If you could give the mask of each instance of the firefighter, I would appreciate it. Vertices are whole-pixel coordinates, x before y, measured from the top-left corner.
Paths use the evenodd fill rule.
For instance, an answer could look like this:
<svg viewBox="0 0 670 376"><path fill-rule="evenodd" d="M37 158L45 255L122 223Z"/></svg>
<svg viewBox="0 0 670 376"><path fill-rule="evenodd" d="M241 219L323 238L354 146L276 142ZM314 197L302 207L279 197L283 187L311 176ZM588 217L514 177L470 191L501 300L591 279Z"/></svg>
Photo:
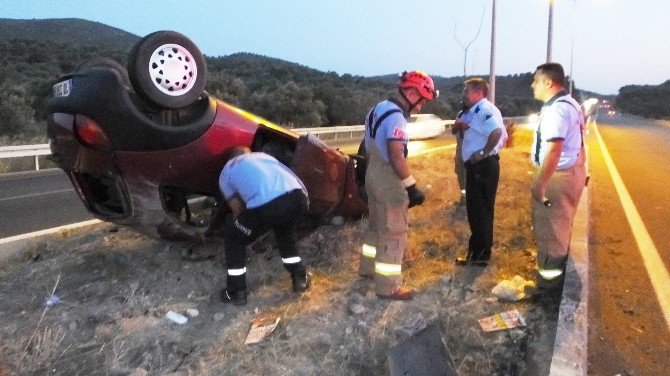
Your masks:
<svg viewBox="0 0 670 376"><path fill-rule="evenodd" d="M535 174L531 190L532 223L538 247L537 257L538 271L538 289L544 292L560 292L563 285L564 275L569 252L572 227L577 208L586 182L585 153L583 139L584 117L580 105L566 92L564 85L565 77L562 65L555 63L546 63L537 67L532 85L534 97L544 103L531 150L531 159L535 167Z"/></svg>
<svg viewBox="0 0 670 376"><path fill-rule="evenodd" d="M410 172L406 158L408 138L406 131L407 119L411 113L420 111L425 102L435 99L438 95L430 76L420 70L401 73L397 84L398 94L377 104L368 114L365 121L366 127L364 140L366 157L368 164L365 179L369 213L369 226L363 240L361 261L359 268L359 275L374 278L376 294L383 299L406 300L413 298L413 290L403 287L402 270L402 259L407 247L408 216L408 208L423 203L425 195L417 186L417 182Z"/></svg>

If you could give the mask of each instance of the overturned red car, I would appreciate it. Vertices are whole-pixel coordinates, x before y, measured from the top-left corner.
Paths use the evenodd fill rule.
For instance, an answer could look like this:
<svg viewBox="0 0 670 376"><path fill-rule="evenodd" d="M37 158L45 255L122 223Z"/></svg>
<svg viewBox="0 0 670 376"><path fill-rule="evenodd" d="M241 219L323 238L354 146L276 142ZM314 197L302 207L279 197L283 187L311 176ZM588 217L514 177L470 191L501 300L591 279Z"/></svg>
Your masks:
<svg viewBox="0 0 670 376"><path fill-rule="evenodd" d="M196 45L183 35L170 31L158 31L140 40L130 52L127 69L110 59L99 58L82 63L76 71L60 78L53 88L53 96L48 105L48 133L53 158L69 177L76 191L86 207L97 218L133 228L151 236L178 241L192 241L217 232L212 229L229 210L218 189L218 177L223 165L223 157L229 148L241 145L270 154L292 169L305 182L310 198L310 217L337 215L360 217L367 207L358 194L362 181L355 169L361 157L347 155L329 147L313 135L303 136L210 96L204 89L207 79L206 61Z"/></svg>

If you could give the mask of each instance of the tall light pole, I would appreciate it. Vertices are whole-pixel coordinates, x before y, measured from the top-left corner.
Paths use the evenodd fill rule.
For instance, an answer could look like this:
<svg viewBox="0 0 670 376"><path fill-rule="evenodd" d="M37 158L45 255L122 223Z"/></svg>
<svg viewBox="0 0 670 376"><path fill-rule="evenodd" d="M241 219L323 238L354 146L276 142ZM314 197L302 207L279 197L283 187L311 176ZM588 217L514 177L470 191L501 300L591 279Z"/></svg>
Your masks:
<svg viewBox="0 0 670 376"><path fill-rule="evenodd" d="M569 77L570 75L569 86L569 94L572 95L573 91L573 71L574 49L575 32L576 26L576 0L573 0L573 14L572 31L571 44L570 67L570 72Z"/></svg>
<svg viewBox="0 0 670 376"><path fill-rule="evenodd" d="M551 62L552 48L552 43L553 21L553 10L554 0L549 0L549 10L548 29L547 50L547 62Z"/></svg>
<svg viewBox="0 0 670 376"><path fill-rule="evenodd" d="M490 65L489 84L489 100L495 105L495 79L496 81L495 72L495 42L496 20L496 0L492 0L492 17L491 40Z"/></svg>

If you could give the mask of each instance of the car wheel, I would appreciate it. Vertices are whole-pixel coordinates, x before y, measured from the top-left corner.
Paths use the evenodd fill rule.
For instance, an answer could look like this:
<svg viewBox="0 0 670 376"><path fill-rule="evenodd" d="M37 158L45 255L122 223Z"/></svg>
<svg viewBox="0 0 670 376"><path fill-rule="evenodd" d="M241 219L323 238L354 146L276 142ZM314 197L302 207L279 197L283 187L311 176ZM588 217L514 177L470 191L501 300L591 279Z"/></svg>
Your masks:
<svg viewBox="0 0 670 376"><path fill-rule="evenodd" d="M128 72L125 67L116 61L110 58L104 57L96 57L88 59L82 62L76 67L75 71L77 72L93 68L107 68L115 71L118 75L122 83L127 87L131 87L131 85Z"/></svg>
<svg viewBox="0 0 670 376"><path fill-rule="evenodd" d="M177 109L186 107L195 102L203 92L207 81L207 70L204 57L195 44L185 36L179 33L171 31L159 31L148 35L139 41L131 50L128 63L128 71L133 88L144 100L161 107L169 109Z"/></svg>

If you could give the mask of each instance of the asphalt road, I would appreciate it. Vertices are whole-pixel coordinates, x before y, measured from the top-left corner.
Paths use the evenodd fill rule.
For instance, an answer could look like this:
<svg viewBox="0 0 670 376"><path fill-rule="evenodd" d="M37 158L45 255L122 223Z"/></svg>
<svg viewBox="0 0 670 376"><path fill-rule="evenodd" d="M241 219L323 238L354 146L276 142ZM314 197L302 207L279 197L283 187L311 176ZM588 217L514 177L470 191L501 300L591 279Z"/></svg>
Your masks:
<svg viewBox="0 0 670 376"><path fill-rule="evenodd" d="M0 238L8 237L78 222L93 219L77 196L69 180L60 169L51 169L41 171L14 173L0 175L0 229Z"/></svg>
<svg viewBox="0 0 670 376"><path fill-rule="evenodd" d="M670 367L670 333L667 314L670 310L666 303L665 316L652 281L657 272L670 267L670 204L670 126L657 122L618 114L614 116L598 115L598 133L592 129L590 139L591 185L590 284L589 315L589 375L668 375ZM629 219L619 194L616 189L612 175L606 166L606 158L596 133L600 134L633 204L627 207L629 214L635 208L644 225L637 224ZM644 260L657 253L661 262L654 267L644 264ZM652 242L642 247L638 244L644 236L645 228Z"/></svg>
<svg viewBox="0 0 670 376"><path fill-rule="evenodd" d="M69 180L61 170L57 169L17 173L0 175L0 238L8 237L93 219L77 196ZM446 145L454 142L453 137L445 136L427 140L411 141L409 147L410 153L422 150ZM330 143L345 153L356 153L360 141L340 141Z"/></svg>

